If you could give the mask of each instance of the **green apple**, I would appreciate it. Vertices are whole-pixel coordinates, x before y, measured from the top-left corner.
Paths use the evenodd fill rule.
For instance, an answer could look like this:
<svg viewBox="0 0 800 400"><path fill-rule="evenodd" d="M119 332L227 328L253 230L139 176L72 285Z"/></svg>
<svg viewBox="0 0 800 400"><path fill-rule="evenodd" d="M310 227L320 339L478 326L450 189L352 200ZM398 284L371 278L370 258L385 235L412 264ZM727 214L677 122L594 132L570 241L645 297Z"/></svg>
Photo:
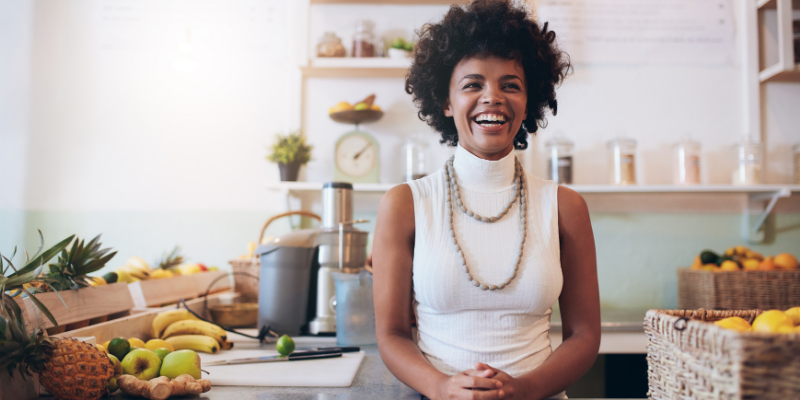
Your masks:
<svg viewBox="0 0 800 400"><path fill-rule="evenodd" d="M124 374L132 375L141 380L149 380L159 376L159 372L161 367L161 359L153 351L146 349L137 349L128 353L121 362Z"/></svg>
<svg viewBox="0 0 800 400"><path fill-rule="evenodd" d="M370 108L366 103L360 102L355 105L353 109L356 110L366 110Z"/></svg>
<svg viewBox="0 0 800 400"><path fill-rule="evenodd" d="M200 356L193 350L183 349L185 350L178 350L167 354L163 361L160 373L161 376L165 376L171 379L174 379L183 374L188 374L197 379L201 379L201 363Z"/></svg>
<svg viewBox="0 0 800 400"><path fill-rule="evenodd" d="M121 375L123 373L121 361L115 356L111 354L108 354L108 356L114 366L114 372L113 376L115 377Z"/></svg>
<svg viewBox="0 0 800 400"><path fill-rule="evenodd" d="M154 350L153 350L159 357L163 363L164 358L173 351L167 348L159 348Z"/></svg>
<svg viewBox="0 0 800 400"><path fill-rule="evenodd" d="M109 394L110 394L116 391L119 387L117 383L116 377L112 377L109 381L107 385L107 389Z"/></svg>

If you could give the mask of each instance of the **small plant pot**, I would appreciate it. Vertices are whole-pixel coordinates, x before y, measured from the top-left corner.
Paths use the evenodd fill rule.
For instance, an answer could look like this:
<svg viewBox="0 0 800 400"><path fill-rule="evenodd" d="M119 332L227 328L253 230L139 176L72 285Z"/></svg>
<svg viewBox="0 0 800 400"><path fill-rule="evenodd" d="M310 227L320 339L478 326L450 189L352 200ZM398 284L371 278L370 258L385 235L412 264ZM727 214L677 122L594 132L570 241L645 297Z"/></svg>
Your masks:
<svg viewBox="0 0 800 400"><path fill-rule="evenodd" d="M301 164L297 162L293 162L288 164L278 163L280 174L281 181L297 181L298 177L299 171Z"/></svg>
<svg viewBox="0 0 800 400"><path fill-rule="evenodd" d="M412 52L400 49L392 48L391 47L388 51L389 58L394 59L405 59L409 57L411 57Z"/></svg>

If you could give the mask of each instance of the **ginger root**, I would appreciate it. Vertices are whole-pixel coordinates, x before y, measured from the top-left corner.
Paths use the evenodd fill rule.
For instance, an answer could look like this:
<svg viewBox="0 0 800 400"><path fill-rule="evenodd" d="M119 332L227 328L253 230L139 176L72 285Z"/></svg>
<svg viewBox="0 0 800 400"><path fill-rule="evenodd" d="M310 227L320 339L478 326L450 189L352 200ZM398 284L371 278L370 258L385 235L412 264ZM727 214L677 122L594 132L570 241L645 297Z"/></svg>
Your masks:
<svg viewBox="0 0 800 400"><path fill-rule="evenodd" d="M209 380L205 379L195 380L191 375L183 374L172 380L164 376L147 381L140 380L134 376L130 375L123 375L117 378L117 382L121 391L129 395L143 397L153 400L164 400L172 396L196 395L207 392L212 388Z"/></svg>

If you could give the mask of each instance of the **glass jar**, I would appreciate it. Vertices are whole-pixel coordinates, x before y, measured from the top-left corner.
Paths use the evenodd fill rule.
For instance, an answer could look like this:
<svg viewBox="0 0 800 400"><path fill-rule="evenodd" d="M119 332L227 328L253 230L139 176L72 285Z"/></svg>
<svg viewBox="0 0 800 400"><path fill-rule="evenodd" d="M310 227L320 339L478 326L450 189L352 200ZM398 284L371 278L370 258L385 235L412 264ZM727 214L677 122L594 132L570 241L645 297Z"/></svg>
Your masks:
<svg viewBox="0 0 800 400"><path fill-rule="evenodd" d="M732 183L735 185L749 185L760 184L762 181L762 176L763 148L761 144L749 141L744 141L734 145L732 149L734 153L735 166L732 175Z"/></svg>
<svg viewBox="0 0 800 400"><path fill-rule="evenodd" d="M700 143L687 139L685 139L673 145L673 183L677 185L695 185L700 184Z"/></svg>
<svg viewBox="0 0 800 400"><path fill-rule="evenodd" d="M622 138L618 138L612 140L607 143L609 162L609 183L615 185L627 185L636 184L635 161L636 141L632 139Z"/></svg>
<svg viewBox="0 0 800 400"><path fill-rule="evenodd" d="M548 155L547 162L548 179L555 181L558 184L572 184L573 158L573 153L574 143L558 134L545 143L546 149Z"/></svg>
<svg viewBox="0 0 800 400"><path fill-rule="evenodd" d="M793 21L793 28L794 60L795 63L800 63L800 19L798 19Z"/></svg>
<svg viewBox="0 0 800 400"><path fill-rule="evenodd" d="M427 175L427 143L422 140L417 134L411 138L407 139L403 146L404 166L403 181L406 182L422 178Z"/></svg>
<svg viewBox="0 0 800 400"><path fill-rule="evenodd" d="M346 57L346 51L340 38L336 36L334 32L325 32L324 36L317 45L317 57Z"/></svg>
<svg viewBox="0 0 800 400"><path fill-rule="evenodd" d="M376 49L373 31L374 25L373 21L363 20L356 23L356 32L353 38L353 42L352 57L376 57Z"/></svg>
<svg viewBox="0 0 800 400"><path fill-rule="evenodd" d="M800 184L800 144L793 145L794 175L794 184Z"/></svg>

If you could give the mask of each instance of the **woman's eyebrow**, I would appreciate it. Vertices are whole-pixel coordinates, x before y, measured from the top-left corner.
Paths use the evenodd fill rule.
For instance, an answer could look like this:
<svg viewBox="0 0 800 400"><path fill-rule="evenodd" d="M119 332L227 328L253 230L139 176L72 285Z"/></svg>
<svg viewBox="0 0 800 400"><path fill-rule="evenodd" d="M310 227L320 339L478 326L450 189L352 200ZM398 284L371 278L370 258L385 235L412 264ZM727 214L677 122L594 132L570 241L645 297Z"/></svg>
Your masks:
<svg viewBox="0 0 800 400"><path fill-rule="evenodd" d="M505 75L500 78L500 81L514 79L516 79L522 82L522 80L519 76L515 75Z"/></svg>
<svg viewBox="0 0 800 400"><path fill-rule="evenodd" d="M466 79L485 80L485 78L483 75L479 74L468 74L461 78L461 82L462 81Z"/></svg>

